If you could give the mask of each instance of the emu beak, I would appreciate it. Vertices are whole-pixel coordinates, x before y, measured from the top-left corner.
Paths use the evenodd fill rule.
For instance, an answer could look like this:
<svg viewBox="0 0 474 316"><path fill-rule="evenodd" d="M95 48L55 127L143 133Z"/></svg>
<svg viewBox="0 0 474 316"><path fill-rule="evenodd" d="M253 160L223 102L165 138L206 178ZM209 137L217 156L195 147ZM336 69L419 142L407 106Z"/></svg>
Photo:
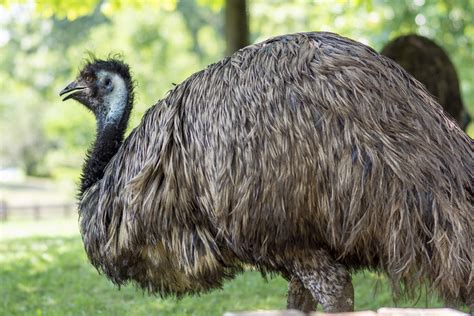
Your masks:
<svg viewBox="0 0 474 316"><path fill-rule="evenodd" d="M72 92L62 99L62 101L65 101L69 99L74 97L78 92L87 88L86 86L82 86L77 83L79 82L73 81L62 90L60 91L59 96L61 96L70 92Z"/></svg>

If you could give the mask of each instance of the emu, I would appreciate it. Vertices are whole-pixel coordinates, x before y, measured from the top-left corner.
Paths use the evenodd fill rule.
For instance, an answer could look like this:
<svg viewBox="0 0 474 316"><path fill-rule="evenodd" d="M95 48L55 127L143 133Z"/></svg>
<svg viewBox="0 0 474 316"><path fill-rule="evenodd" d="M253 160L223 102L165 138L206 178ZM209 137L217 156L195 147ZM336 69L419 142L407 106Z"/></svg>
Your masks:
<svg viewBox="0 0 474 316"><path fill-rule="evenodd" d="M470 121L470 118L463 105L459 84L458 76L455 67L446 53L442 48L433 41L425 37L413 34L398 37L387 43L380 53L390 58L400 65L419 81L425 85L427 89L443 107L450 116L455 119L461 128L465 130Z"/></svg>
<svg viewBox="0 0 474 316"><path fill-rule="evenodd" d="M97 137L84 164L79 199L80 228L87 254L92 264L118 286L131 281L152 293L180 296L211 290L242 271L244 265L251 265L263 273L279 273L289 281L288 307L309 310L318 302L328 312L353 310L352 271L367 268L386 273L391 280L395 295L412 294L420 283L434 290L447 302L474 304L472 259L473 253L474 143L443 111L422 85L395 63L366 46L335 34L314 32L279 36L245 48L191 76L172 90L145 113L140 124L123 140L133 101L133 85L128 66L117 59L92 60L60 94L80 102L93 112L97 121Z"/></svg>

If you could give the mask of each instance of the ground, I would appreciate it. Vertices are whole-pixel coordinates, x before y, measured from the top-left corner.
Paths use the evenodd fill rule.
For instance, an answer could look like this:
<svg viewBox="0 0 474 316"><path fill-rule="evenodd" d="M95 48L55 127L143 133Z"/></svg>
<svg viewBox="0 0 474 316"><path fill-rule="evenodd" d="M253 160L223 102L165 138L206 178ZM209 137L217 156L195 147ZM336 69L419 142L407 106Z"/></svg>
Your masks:
<svg viewBox="0 0 474 316"><path fill-rule="evenodd" d="M284 309L286 300L286 281L278 277L265 281L258 272L248 271L233 280L226 283L223 289L195 297L186 297L180 300L170 298L164 299L147 295L130 285L119 290L104 277L99 275L95 269L87 262L81 239L78 233L77 220L71 219L33 221L21 220L0 223L0 298L0 315L187 315L221 315L225 311L236 311L262 309ZM363 272L354 276L356 310L376 309L382 306L403 306L434 307L443 306L439 302L426 299L425 294L416 302L400 302L396 304L392 301L388 284L385 278L370 272Z"/></svg>

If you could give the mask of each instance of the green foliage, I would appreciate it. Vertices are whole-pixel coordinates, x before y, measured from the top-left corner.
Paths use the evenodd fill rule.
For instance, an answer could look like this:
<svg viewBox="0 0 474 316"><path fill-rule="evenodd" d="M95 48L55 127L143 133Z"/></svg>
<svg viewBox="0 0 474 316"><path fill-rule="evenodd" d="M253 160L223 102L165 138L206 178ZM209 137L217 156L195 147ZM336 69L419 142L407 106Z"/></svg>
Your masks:
<svg viewBox="0 0 474 316"><path fill-rule="evenodd" d="M194 37L189 33L181 11L148 10L144 8L129 10L118 10L111 19L96 10L89 16L70 21L55 17L47 18L33 15L30 7L19 7L1 22L11 38L5 43L0 56L0 77L5 84L5 89L0 90L0 121L1 131L12 137L2 138L1 154L3 166L16 165L28 170L28 174L56 174L55 169L79 167L86 151L95 134L94 117L75 102L62 103L56 93L74 78L88 51L104 59L112 53L118 53L131 65L137 84L137 99L131 126L137 125L144 111L177 83L222 55L217 32L203 23L204 17L212 13L205 7L195 28ZM193 51L193 47L199 40L199 55Z"/></svg>
<svg viewBox="0 0 474 316"><path fill-rule="evenodd" d="M1 137L0 153L2 157L0 167L15 165L27 169L28 173L58 175L57 170L79 168L85 152L95 133L95 124L92 115L74 102L62 103L57 95L58 91L73 79L88 50L101 58L113 53L121 53L124 60L130 64L137 83L135 108L130 126L136 126L145 110L165 95L168 90L191 74L220 59L224 52L224 39L222 11L224 0L174 0L132 1L110 0L64 1L48 0L32 2L24 1L0 0L0 98L0 132L11 137ZM317 30L336 32L368 44L379 51L390 39L413 31L432 38L448 51L459 73L464 101L470 113L474 116L474 60L472 42L474 35L473 0L439 1L415 0L391 1L387 0L321 1L295 0L290 2L248 0L252 41L256 42L278 34Z"/></svg>
<svg viewBox="0 0 474 316"><path fill-rule="evenodd" d="M141 0L42 0L34 2L36 12L44 18L49 18L54 16L61 19L74 20L78 18L92 14L95 9L98 8L107 15L111 15L121 10L132 8L133 9L139 9L145 7L147 7L159 10L161 9L171 11L175 9L177 0L149 0L145 1ZM26 0L0 0L0 5L10 8L18 4L22 4L24 5L30 2ZM206 0L211 4L220 1L212 0Z"/></svg>
<svg viewBox="0 0 474 316"><path fill-rule="evenodd" d="M225 0L197 0L197 2L199 5L208 6L214 11L216 12L220 10L224 7L225 3Z"/></svg>
<svg viewBox="0 0 474 316"><path fill-rule="evenodd" d="M78 0L58 1L56 0L46 1L37 1L36 4L37 9L43 16L47 18L53 16L54 14L61 18L66 17L71 20L76 19L77 17L90 14L99 1L95 0Z"/></svg>
<svg viewBox="0 0 474 316"><path fill-rule="evenodd" d="M0 241L0 279L2 283L0 290L0 310L7 315L146 315L154 314L165 315L221 315L226 311L237 311L261 309L284 309L286 302L286 281L279 277L266 281L256 272L249 271L224 284L223 290L216 290L204 295L177 300L172 298L164 299L147 295L131 286L125 286L119 290L103 276L99 276L97 272L87 261L80 237L66 231L55 237L30 237ZM382 306L394 306L386 278L370 272L357 273L354 278L356 310L376 309ZM442 304L422 294L418 302L398 302L397 306L440 307ZM0 229L11 230L15 223L0 223ZM56 227L67 227L71 230L71 225L57 221L53 221ZM36 226L47 225L40 222ZM28 226L22 225L22 231Z"/></svg>

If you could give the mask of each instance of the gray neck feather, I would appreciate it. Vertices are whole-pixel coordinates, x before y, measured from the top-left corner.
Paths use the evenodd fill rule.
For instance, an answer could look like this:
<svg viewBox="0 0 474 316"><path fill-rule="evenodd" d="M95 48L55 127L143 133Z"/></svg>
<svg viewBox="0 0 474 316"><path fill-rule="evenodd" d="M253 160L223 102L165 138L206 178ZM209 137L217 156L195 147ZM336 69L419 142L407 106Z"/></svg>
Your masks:
<svg viewBox="0 0 474 316"><path fill-rule="evenodd" d="M114 90L107 96L106 96L104 101L107 105L108 110L104 122L106 126L112 124L118 124L123 116L124 110L127 104L128 100L128 91L125 83L123 79L118 75L114 74L111 79L112 79Z"/></svg>

